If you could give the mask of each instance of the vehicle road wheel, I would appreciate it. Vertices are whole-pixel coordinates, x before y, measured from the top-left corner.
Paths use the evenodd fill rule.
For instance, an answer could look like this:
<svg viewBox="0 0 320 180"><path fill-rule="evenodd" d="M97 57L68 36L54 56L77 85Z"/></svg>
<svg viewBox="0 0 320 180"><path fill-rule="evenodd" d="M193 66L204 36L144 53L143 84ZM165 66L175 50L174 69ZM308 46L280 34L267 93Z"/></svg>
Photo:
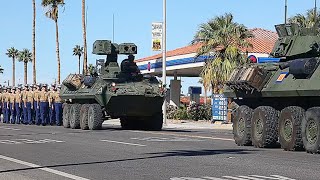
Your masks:
<svg viewBox="0 0 320 180"><path fill-rule="evenodd" d="M307 110L305 116L302 121L302 135L303 143L305 148L308 153L319 153L320 151L320 107L314 107Z"/></svg>
<svg viewBox="0 0 320 180"><path fill-rule="evenodd" d="M299 150L303 150L303 144L301 132L301 123L303 116L304 118L305 110L300 107L295 106L291 106L283 109L280 114L279 121L279 139L281 146L284 150L290 151Z"/></svg>
<svg viewBox="0 0 320 180"><path fill-rule="evenodd" d="M125 117L121 117L120 120L120 122L122 129L126 130L130 130L132 128L131 124L132 125L130 122L129 118Z"/></svg>
<svg viewBox="0 0 320 180"><path fill-rule="evenodd" d="M102 123L102 110L100 105L98 104L91 104L90 106L89 104L88 113L88 126L90 130L94 130L101 129L103 121Z"/></svg>
<svg viewBox="0 0 320 180"><path fill-rule="evenodd" d="M70 126L72 129L76 129L80 128L80 113L81 105L79 104L73 104L70 109L70 113L69 117L70 121Z"/></svg>
<svg viewBox="0 0 320 180"><path fill-rule="evenodd" d="M278 120L279 112L273 108L269 106L259 106L259 107L255 109L253 114L251 126L252 128L252 144L256 147L260 148L267 147L273 147L277 144L278 138Z"/></svg>
<svg viewBox="0 0 320 180"><path fill-rule="evenodd" d="M251 136L251 122L253 110L247 106L243 105L239 107L238 107L234 113L233 116L233 131L235 143L240 146L245 146L252 145Z"/></svg>
<svg viewBox="0 0 320 180"><path fill-rule="evenodd" d="M160 112L155 114L148 120L147 124L149 124L149 128L148 129L152 131L161 131L163 126L163 114L164 113Z"/></svg>
<svg viewBox="0 0 320 180"><path fill-rule="evenodd" d="M70 120L69 122L70 118L69 120L70 110L71 104L65 104L63 108L63 126L66 128L70 128Z"/></svg>
<svg viewBox="0 0 320 180"><path fill-rule="evenodd" d="M80 115L80 128L83 130L87 130L89 129L88 122L88 109L90 105L89 104L85 104L81 106Z"/></svg>

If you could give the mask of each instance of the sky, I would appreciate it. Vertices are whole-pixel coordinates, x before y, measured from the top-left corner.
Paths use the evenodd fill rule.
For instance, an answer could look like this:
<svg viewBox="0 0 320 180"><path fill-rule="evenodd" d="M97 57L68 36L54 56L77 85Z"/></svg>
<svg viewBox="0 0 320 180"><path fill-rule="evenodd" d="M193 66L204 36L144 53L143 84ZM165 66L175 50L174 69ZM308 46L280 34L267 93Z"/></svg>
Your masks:
<svg viewBox="0 0 320 180"><path fill-rule="evenodd" d="M274 31L274 24L284 23L284 4L285 0L225 0L221 1L213 0L167 0L167 49L171 50L188 45L192 39L200 24L204 23L213 18L228 13L233 13L236 22L243 24L249 28L262 28ZM132 42L138 46L138 53L135 58L137 59L158 53L151 50L151 22L162 22L162 0L86 0L87 12L87 33L88 59L89 63L95 64L95 60L102 57L91 54L93 42L98 39L113 39L113 13L115 20L115 43ZM0 65L4 68L4 72L0 77L0 84L8 80L12 80L12 60L5 55L7 48L14 47L20 50L27 48L31 50L32 46L32 0L11 0L9 1L2 1L0 8L0 18L1 22L0 35ZM69 74L77 72L78 62L77 57L73 56L72 50L74 46L83 44L82 34L81 13L81 0L65 0L65 6L60 10L59 19L59 24L61 68L61 81ZM44 16L45 11L41 6L41 0L36 0L37 11L36 26L36 43L37 81L40 83L52 83L57 77L57 65L55 47L55 26L53 21ZM292 16L298 13L303 13L314 6L314 0L288 0L288 17ZM185 94L189 86L199 85L196 78L182 78L182 90ZM23 63L16 61L16 83L23 83ZM28 63L28 83L32 83L32 64Z"/></svg>

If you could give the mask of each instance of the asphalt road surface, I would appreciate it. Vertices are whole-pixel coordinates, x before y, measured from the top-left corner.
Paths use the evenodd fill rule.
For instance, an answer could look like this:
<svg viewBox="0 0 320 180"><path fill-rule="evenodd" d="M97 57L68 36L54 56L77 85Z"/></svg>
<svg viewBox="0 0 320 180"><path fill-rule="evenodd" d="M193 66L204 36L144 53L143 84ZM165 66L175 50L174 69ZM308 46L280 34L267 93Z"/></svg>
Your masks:
<svg viewBox="0 0 320 180"><path fill-rule="evenodd" d="M72 179L83 180L93 179L102 180L155 180L159 179L168 180L296 180L320 180L320 155L313 155L302 152L286 152L280 149L258 149L251 147L240 147L235 145L232 139L232 132L228 130L191 130L165 129L160 132L122 130L116 126L107 126L98 131L89 131L66 129L62 127L42 126L8 125L0 123L0 179L27 180L31 179L42 180Z"/></svg>

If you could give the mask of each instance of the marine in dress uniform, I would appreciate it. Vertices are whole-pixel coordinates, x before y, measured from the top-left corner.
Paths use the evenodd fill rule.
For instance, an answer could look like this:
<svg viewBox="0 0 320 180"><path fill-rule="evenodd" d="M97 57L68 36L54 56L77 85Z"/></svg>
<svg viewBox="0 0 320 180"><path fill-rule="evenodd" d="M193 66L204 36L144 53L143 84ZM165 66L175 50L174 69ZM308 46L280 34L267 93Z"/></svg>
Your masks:
<svg viewBox="0 0 320 180"><path fill-rule="evenodd" d="M25 123L31 125L33 123L32 120L32 111L34 98L33 96L33 92L27 87L26 91L24 95L24 104L25 112L24 110L25 114Z"/></svg>
<svg viewBox="0 0 320 180"><path fill-rule="evenodd" d="M11 116L10 120L11 118L11 124L15 124L16 115L15 108L15 92L16 88L14 86L11 91L11 94L9 96L9 107Z"/></svg>
<svg viewBox="0 0 320 180"><path fill-rule="evenodd" d="M58 85L56 90L53 95L54 107L55 112L56 124L57 126L61 126L62 124L62 99L60 97L60 93L61 85Z"/></svg>
<svg viewBox="0 0 320 180"><path fill-rule="evenodd" d="M21 120L22 108L21 109L22 105L22 100L21 91L20 87L18 87L15 94L14 99L15 97L15 105L16 117L15 122L18 124L20 124Z"/></svg>
<svg viewBox="0 0 320 180"><path fill-rule="evenodd" d="M35 120L35 124L39 125L41 124L40 113L39 95L40 91L40 84L38 84L37 83L36 88L33 92L34 98L34 103L33 107L34 107Z"/></svg>
<svg viewBox="0 0 320 180"><path fill-rule="evenodd" d="M8 113L7 115L8 103L8 94L6 86L3 90L2 97L2 101L3 107L2 105L3 117L3 123L7 123L8 122L7 119Z"/></svg>
<svg viewBox="0 0 320 180"><path fill-rule="evenodd" d="M0 123L1 121L1 114L3 114L2 111L3 113L2 109L3 105L2 100L3 89L1 85L0 90L1 88L0 95Z"/></svg>
<svg viewBox="0 0 320 180"><path fill-rule="evenodd" d="M55 86L56 85L52 84L49 92L48 93L49 112L49 117L50 125L54 125L55 123L55 113L53 100L53 96L55 92Z"/></svg>
<svg viewBox="0 0 320 180"><path fill-rule="evenodd" d="M42 84L41 90L39 94L40 108L40 115L43 127L44 126L48 123L48 105L49 107L48 100L48 93L46 87L47 89L47 85L45 83L43 86Z"/></svg>

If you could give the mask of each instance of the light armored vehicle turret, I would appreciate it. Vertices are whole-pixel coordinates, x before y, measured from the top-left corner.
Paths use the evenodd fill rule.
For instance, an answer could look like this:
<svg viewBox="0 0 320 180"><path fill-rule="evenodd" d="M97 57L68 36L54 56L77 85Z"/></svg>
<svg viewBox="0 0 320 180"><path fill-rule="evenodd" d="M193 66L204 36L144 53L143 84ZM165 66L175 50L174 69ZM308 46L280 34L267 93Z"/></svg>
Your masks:
<svg viewBox="0 0 320 180"><path fill-rule="evenodd" d="M253 145L256 147L269 147L276 146L279 142L284 150L299 150L306 149L307 152L316 153L320 151L320 69L319 65L320 47L320 38L314 28L306 28L300 27L296 24L281 24L275 26L277 32L279 37L272 51L271 56L280 59L279 63L247 64L234 70L229 80L226 84L224 93L226 97L232 98L235 104L239 105L232 115L234 136L235 142L239 145Z"/></svg>
<svg viewBox="0 0 320 180"><path fill-rule="evenodd" d="M62 99L66 101L63 110L63 123L65 127L88 129L97 129L101 128L103 122L107 117L116 118L120 118L122 128L129 129L161 130L163 122L162 107L164 100L164 90L162 86L156 78L151 76L143 76L135 63L133 54L137 54L137 46L132 43L115 44L108 40L96 40L93 46L93 54L102 55L107 55L106 60L97 60L96 70L89 75L84 76L77 74L71 74L64 80L60 95ZM128 58L122 61L120 68L117 61L119 54L128 55Z"/></svg>

